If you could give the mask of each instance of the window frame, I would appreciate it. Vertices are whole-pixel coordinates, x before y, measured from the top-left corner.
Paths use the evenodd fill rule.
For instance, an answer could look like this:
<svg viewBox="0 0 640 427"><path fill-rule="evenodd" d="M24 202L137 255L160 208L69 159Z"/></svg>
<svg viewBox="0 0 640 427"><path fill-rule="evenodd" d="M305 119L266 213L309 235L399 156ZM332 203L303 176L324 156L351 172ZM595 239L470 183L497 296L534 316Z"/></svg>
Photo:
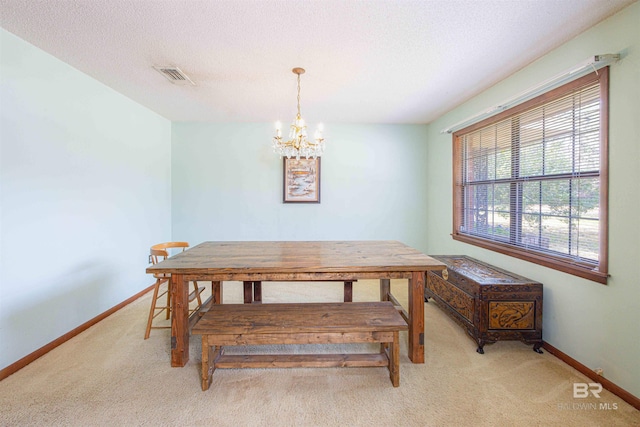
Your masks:
<svg viewBox="0 0 640 427"><path fill-rule="evenodd" d="M609 121L609 67L607 66L549 91L523 103L510 108L496 115L480 121L457 131L452 135L453 155L453 227L452 238L457 241L467 243L537 264L600 283L606 284L608 276L608 147ZM499 242L460 232L464 219L462 209L463 205L462 172L462 152L461 136L520 114L530 109L555 100L576 89L592 83L600 83L600 174L599 260L597 266L581 264L569 258L527 249L507 243Z"/></svg>

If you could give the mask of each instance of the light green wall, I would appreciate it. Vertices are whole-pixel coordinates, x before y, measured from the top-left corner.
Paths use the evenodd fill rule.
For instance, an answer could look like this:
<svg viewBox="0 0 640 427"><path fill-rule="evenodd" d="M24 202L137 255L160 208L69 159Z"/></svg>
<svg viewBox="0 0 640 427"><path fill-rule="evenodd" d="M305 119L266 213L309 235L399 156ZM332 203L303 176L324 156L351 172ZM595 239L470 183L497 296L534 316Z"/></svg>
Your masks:
<svg viewBox="0 0 640 427"><path fill-rule="evenodd" d="M272 152L270 139L274 131L273 123L246 124L172 123L173 238L186 240L193 244L206 240L374 240L387 239L400 240L421 250L426 249L426 226L423 214L426 208L426 172L423 167L423 160L426 156L426 125L349 125L325 124L327 148L321 164L321 204L282 204L283 161Z"/></svg>
<svg viewBox="0 0 640 427"><path fill-rule="evenodd" d="M428 126L326 125L328 148L322 166L322 203L318 205L282 204L282 163L268 148L273 124L221 124L177 123L173 124L1 29L0 34L0 370L151 284L144 272L149 245L163 240L184 239L194 244L208 239L398 239L427 253L464 253L544 282L545 288L544 340L591 368L602 367L607 378L640 397L640 328L636 316L640 309L640 226L637 220L640 173L640 51L640 6L638 2ZM604 286L451 240L451 137L438 131L553 75L594 54L622 52L626 57L611 68L610 283Z"/></svg>
<svg viewBox="0 0 640 427"><path fill-rule="evenodd" d="M640 3L636 2L619 13L557 49L518 73L429 125L426 164L428 171L428 252L432 254L466 254L542 282L544 287L543 339L589 368L603 368L605 377L636 396L640 396L640 290L640 167ZM609 270L611 277L607 286L585 280L470 245L453 241L450 235L452 228L452 169L451 162L452 148L451 134L439 134L441 130L567 69L593 54L623 53L623 59L610 67L610 161Z"/></svg>
<svg viewBox="0 0 640 427"><path fill-rule="evenodd" d="M149 245L170 238L170 122L73 68L0 28L0 370L123 301L154 282L145 274Z"/></svg>

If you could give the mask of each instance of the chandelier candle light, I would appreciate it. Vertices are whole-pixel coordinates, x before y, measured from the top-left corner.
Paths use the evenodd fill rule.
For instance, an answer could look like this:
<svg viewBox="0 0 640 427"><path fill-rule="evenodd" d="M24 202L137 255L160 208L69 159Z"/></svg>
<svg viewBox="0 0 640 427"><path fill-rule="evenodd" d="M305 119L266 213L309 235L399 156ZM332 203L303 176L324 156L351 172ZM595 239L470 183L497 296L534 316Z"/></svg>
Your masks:
<svg viewBox="0 0 640 427"><path fill-rule="evenodd" d="M282 139L281 122L276 122L276 136L273 137L273 148L275 153L288 158L295 157L298 161L301 157L312 158L320 157L324 151L325 145L322 135L322 126L320 123L314 135L314 140L310 141L307 137L306 124L300 113L300 78L301 74L305 73L305 69L297 67L292 69L292 72L297 75L297 115L290 127L289 140L285 141Z"/></svg>

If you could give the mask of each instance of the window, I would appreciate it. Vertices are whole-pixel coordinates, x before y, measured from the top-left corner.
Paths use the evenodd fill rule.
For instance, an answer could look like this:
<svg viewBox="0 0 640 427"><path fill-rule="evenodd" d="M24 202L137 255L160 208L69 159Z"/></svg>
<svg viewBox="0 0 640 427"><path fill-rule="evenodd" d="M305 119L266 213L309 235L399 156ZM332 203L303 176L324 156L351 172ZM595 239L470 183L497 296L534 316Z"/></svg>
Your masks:
<svg viewBox="0 0 640 427"><path fill-rule="evenodd" d="M606 67L453 134L454 190L454 227L452 237L457 240L476 245L602 283L607 280L607 146L608 124L608 67Z"/></svg>

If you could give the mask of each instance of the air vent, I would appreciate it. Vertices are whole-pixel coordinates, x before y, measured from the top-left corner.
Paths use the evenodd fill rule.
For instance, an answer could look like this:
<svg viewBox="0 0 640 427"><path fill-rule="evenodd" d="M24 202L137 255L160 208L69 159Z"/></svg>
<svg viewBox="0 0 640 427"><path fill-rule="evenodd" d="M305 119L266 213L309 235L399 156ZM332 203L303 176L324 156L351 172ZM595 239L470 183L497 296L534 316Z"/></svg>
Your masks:
<svg viewBox="0 0 640 427"><path fill-rule="evenodd" d="M172 83L178 85L195 85L195 83L183 72L177 67L169 66L154 66L154 68L165 77Z"/></svg>

